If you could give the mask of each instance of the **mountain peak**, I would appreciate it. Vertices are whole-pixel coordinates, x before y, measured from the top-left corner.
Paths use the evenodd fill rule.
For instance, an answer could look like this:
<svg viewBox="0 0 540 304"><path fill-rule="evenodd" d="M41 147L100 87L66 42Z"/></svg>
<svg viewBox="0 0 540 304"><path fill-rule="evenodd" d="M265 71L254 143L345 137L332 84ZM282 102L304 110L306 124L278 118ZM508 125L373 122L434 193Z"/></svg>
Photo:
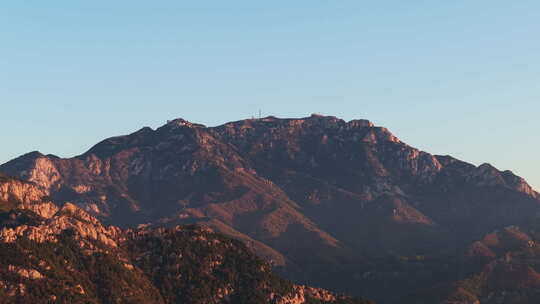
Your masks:
<svg viewBox="0 0 540 304"><path fill-rule="evenodd" d="M327 122L335 123L338 122L344 122L343 120L337 117L328 115L324 115L316 113L312 114L308 117L304 119L307 120L311 120Z"/></svg>
<svg viewBox="0 0 540 304"><path fill-rule="evenodd" d="M321 119L322 117L323 119L330 118L335 118L333 119L337 118L335 116L325 115L317 113L312 113L309 118L313 118L311 119L317 118Z"/></svg>
<svg viewBox="0 0 540 304"><path fill-rule="evenodd" d="M40 152L36 150L25 154L19 157L21 159L34 159L46 156Z"/></svg>
<svg viewBox="0 0 540 304"><path fill-rule="evenodd" d="M169 120L168 119L166 126L173 127L173 128L180 127L199 128L203 128L207 127L205 125L193 123L182 118L175 118L177 119Z"/></svg>
<svg viewBox="0 0 540 304"><path fill-rule="evenodd" d="M364 119L357 119L347 122L347 123L350 127L367 128L375 127L375 126L371 121Z"/></svg>

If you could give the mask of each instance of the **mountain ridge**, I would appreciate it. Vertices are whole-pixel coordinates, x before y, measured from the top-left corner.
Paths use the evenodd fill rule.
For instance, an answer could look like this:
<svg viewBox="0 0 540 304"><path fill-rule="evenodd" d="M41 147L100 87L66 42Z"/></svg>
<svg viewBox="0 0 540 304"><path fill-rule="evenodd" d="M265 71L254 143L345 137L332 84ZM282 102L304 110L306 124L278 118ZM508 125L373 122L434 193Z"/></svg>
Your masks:
<svg viewBox="0 0 540 304"><path fill-rule="evenodd" d="M386 279L396 290L394 297L420 291L432 278L407 259L398 274L379 266L381 262L412 256L428 256L435 260L449 252L459 260L469 245L495 230L514 225L530 226L540 215L540 196L521 178L508 171L500 171L488 164L476 166L448 156L433 155L408 146L385 128L376 126L367 120L346 121L332 116L313 115L298 119L265 118L242 120L209 127L177 118L154 130L146 127L128 135L105 139L81 155L67 159L31 153L0 166L0 171L31 181L48 191L55 202L70 201L106 222L126 227L142 224L159 225L199 223L240 239L259 255L266 258L276 269L295 281L368 296L391 303L392 295L385 294L381 284ZM418 278L417 286L399 285L398 280L408 276ZM425 261L416 261L433 272L440 271L441 265L425 265ZM448 279L464 277L464 273Z"/></svg>

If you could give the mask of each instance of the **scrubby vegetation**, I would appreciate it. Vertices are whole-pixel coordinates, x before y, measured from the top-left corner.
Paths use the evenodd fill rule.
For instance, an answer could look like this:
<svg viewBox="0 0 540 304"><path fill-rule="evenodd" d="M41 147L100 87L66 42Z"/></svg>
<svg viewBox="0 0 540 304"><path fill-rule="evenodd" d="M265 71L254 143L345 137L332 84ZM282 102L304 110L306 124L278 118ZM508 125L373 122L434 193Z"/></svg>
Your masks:
<svg viewBox="0 0 540 304"><path fill-rule="evenodd" d="M88 252L81 248L72 231L67 230L59 236L59 243L46 242L41 243L22 238L18 239L16 243L0 243L1 278L5 293L11 297L4 298L9 304L15 296L17 303L163 303L160 293L143 275L139 275L122 266L117 257L121 254L111 249L111 252ZM33 270L40 274L33 277L25 277L24 272L18 272L13 269Z"/></svg>

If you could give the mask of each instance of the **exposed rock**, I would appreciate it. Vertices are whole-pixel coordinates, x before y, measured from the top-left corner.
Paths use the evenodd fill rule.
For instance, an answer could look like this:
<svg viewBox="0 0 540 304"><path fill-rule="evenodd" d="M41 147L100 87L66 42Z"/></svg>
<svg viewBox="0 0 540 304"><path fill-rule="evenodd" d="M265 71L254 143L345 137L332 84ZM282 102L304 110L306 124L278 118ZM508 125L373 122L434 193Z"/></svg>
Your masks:
<svg viewBox="0 0 540 304"><path fill-rule="evenodd" d="M35 280L40 279L44 277L40 272L34 269L27 269L19 267L12 265L8 265L8 271L9 271L13 272L22 277Z"/></svg>
<svg viewBox="0 0 540 304"><path fill-rule="evenodd" d="M34 185L29 183L13 179L8 180L4 180L0 179L0 201L11 201L15 200L22 203L30 203L41 200L44 196L48 195L48 192L38 188Z"/></svg>
<svg viewBox="0 0 540 304"><path fill-rule="evenodd" d="M6 227L0 229L0 242L14 243L18 238L24 237L37 242L56 242L59 234L66 230L72 230L83 239L97 240L105 245L116 248L117 244L115 240L119 232L119 228L113 227L105 227L95 218L91 216L71 203L66 203L60 210L50 203L37 202L30 205L26 204L19 204L18 208L31 210L35 212L45 219L37 225L20 225L14 228ZM54 211L54 215L50 214Z"/></svg>

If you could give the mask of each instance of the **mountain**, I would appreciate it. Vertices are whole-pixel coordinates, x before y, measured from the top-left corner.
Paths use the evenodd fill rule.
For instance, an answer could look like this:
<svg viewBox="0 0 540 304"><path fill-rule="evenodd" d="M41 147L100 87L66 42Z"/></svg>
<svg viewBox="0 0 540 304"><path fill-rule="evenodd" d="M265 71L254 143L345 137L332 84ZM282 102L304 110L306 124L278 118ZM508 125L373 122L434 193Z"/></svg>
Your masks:
<svg viewBox="0 0 540 304"><path fill-rule="evenodd" d="M366 120L345 121L331 116L313 115L302 119L282 119L270 117L232 122L216 127L207 127L176 118L156 130L146 127L129 135L114 137L102 141L80 156L68 159L32 152L0 166L0 171L34 183L57 203L70 202L108 223L130 228L144 223L152 227L198 223L240 240L252 251L264 258L280 273L297 282L373 298L383 303L395 303L433 292L443 300L446 290L475 274L481 275L482 268L467 259L470 246L513 225L524 231L533 230L540 214L540 196L521 178L508 171L501 172L489 164L475 166L449 156L432 155L405 144L389 131ZM486 266L501 257L489 255L478 263ZM473 295L480 298L484 295L477 290Z"/></svg>
<svg viewBox="0 0 540 304"><path fill-rule="evenodd" d="M47 201L46 193L29 183L1 176L0 183L0 303L181 303L192 304L231 303L318 304L322 303L361 304L370 302L337 295L326 290L296 285L280 278L271 272L271 266L254 255L239 241L215 233L208 228L192 225L169 228L156 228L142 227L126 230L104 224L69 202L59 207Z"/></svg>

